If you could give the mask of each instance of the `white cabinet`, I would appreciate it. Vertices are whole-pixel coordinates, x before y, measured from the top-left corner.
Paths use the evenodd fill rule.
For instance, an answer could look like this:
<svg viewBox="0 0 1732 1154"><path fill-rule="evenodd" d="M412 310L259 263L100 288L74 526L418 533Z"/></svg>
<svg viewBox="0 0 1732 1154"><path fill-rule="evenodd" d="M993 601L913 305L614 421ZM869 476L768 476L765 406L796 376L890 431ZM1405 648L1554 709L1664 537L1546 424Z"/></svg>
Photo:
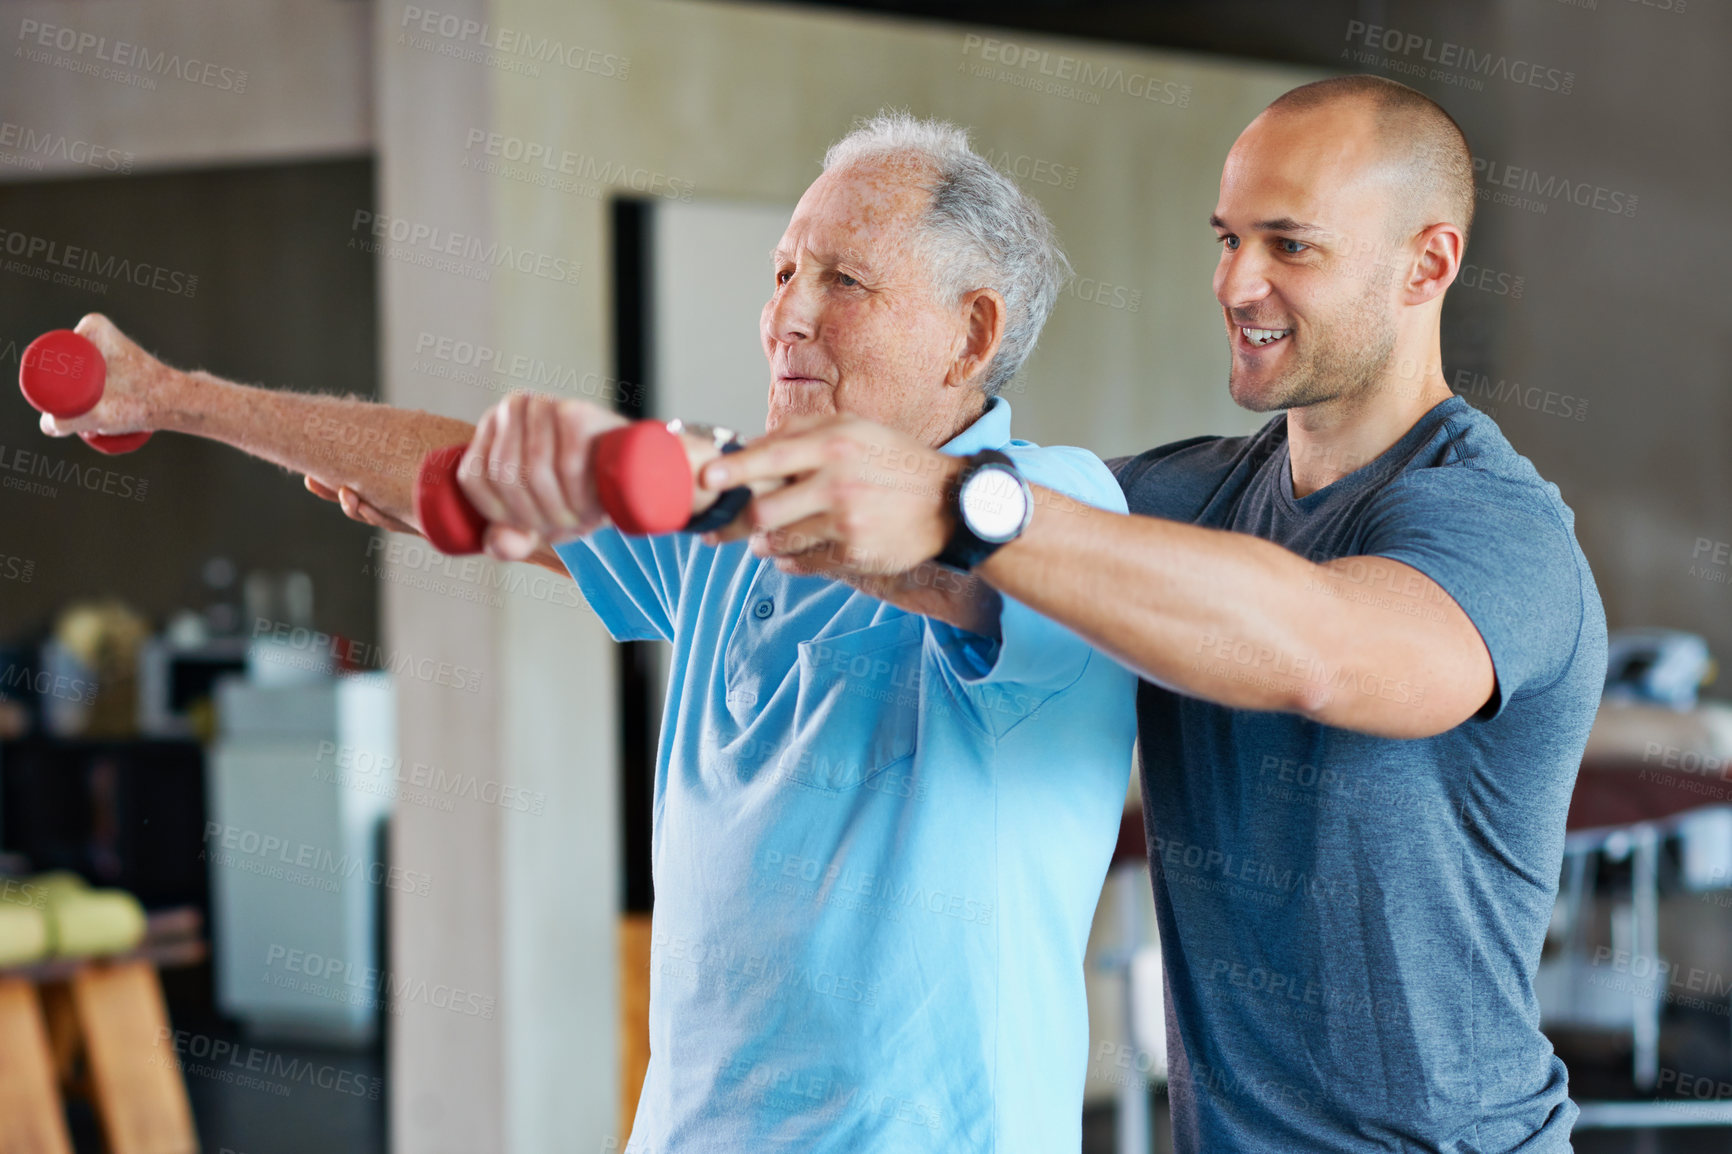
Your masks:
<svg viewBox="0 0 1732 1154"><path fill-rule="evenodd" d="M355 770L395 764L395 700L386 674L363 674L269 687L236 678L223 681L217 692L219 733L207 772L208 815L203 846L210 876L215 980L219 1008L244 1023L252 1035L365 1046L375 1038L379 1009L390 997L381 954L380 929L387 872L384 834L394 782L389 774Z"/></svg>

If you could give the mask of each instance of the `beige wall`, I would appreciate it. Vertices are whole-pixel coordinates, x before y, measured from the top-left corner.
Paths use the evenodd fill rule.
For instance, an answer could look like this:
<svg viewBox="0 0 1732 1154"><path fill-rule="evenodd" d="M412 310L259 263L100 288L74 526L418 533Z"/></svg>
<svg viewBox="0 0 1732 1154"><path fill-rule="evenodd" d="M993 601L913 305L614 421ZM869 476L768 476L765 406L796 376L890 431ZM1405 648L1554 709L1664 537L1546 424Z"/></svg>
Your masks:
<svg viewBox="0 0 1732 1154"><path fill-rule="evenodd" d="M371 84L367 67L372 54L370 5L346 0L227 0L217 7L197 0L140 0L123 4L94 0L65 0L55 3L11 3L0 14L5 67L0 69L0 121L39 134L50 133L128 155L131 170L364 153L372 147ZM92 174L91 166L71 160L68 148L48 147L41 166L0 163L0 182ZM78 69L108 69L146 82L142 86ZM157 68L130 67L139 51L160 62ZM184 76L170 76L164 69L169 58L179 59ZM0 139L0 153L29 153ZM45 62L26 54L41 52L62 62Z"/></svg>
<svg viewBox="0 0 1732 1154"><path fill-rule="evenodd" d="M399 805L394 815L394 853L405 866L434 875L430 894L395 897L389 914L394 966L434 981L498 996L498 1018L488 1022L413 1005L389 1021L391 1139L393 1150L443 1154L504 1148L507 1029L519 992L505 987L506 902L513 889L503 863L506 815L476 806L448 813ZM408 681L399 684L401 744L404 759L513 779L519 767L505 758L510 652L503 646L507 612L391 584L384 590L383 607L388 644L420 646L483 673L482 693L459 702L440 686ZM458 233L485 232L490 209L486 188L448 179L438 162L438 129L447 122L486 119L489 93L478 77L425 54L395 50L379 35L376 83L380 214ZM430 269L406 259L380 259L382 394L391 403L474 418L486 395L414 372L407 351L421 331L491 344L492 289L472 277ZM484 12L478 2L445 6L457 13Z"/></svg>
<svg viewBox="0 0 1732 1154"><path fill-rule="evenodd" d="M1561 491L1576 512L1578 539L1592 564L1612 629L1661 626L1699 632L1723 664L1715 697L1728 695L1724 667L1732 646L1732 593L1728 589L1727 542L1732 542L1732 375L1727 368L1727 264L1732 248L1719 224L1732 171L1723 111L1732 106L1732 76L1720 61L1732 35L1732 7L1717 3L1670 10L1627 3L1604 5L1588 19L1546 19L1557 14L1509 0L1500 6L1511 42L1542 43L1583 78L1568 103L1511 99L1502 113L1500 152L1483 154L1545 180L1567 180L1613 193L1633 214L1604 211L1556 199L1541 213L1482 203L1481 220L1499 232L1502 266L1527 278L1524 298L1501 309L1504 355L1484 369L1490 376L1586 399L1587 411L1579 423L1505 404L1497 417L1511 439Z"/></svg>
<svg viewBox="0 0 1732 1154"><path fill-rule="evenodd" d="M392 584L385 599L389 635L484 672L483 694L458 702L438 686L406 681L401 687L404 756L462 769L546 799L540 813L472 805L447 814L401 805L396 816L397 850L406 867L430 872L443 883L437 894L394 900L391 924L400 968L499 1000L493 1021L411 1006L392 1022L392 1148L422 1154L599 1149L616 1127L617 716L613 648L591 613L560 598L510 597L491 609ZM496 185L460 170L466 132L490 125L492 95L484 69L394 40L400 8L379 6L379 141L382 213L417 227L511 242L492 228ZM599 372L609 364L602 342L566 343L559 332L509 332L496 321L519 304L504 289L522 275L505 269L451 271L422 264L426 246L406 245L382 261L384 391L392 402L474 419L500 393L432 376L415 350L428 336L502 347ZM578 285L535 283L574 316L595 315L605 306L594 255L584 254L591 276ZM488 19L483 3L442 5L442 13ZM571 241L555 237L549 247L570 256Z"/></svg>

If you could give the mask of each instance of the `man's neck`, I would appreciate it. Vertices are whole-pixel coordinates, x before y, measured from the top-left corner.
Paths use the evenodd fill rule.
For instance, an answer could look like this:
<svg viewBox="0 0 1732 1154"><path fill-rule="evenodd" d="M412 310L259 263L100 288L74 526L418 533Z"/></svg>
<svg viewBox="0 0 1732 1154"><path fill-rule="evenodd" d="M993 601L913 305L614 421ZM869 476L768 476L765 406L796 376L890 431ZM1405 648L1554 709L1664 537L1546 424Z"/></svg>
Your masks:
<svg viewBox="0 0 1732 1154"><path fill-rule="evenodd" d="M1301 498L1326 487L1376 458L1402 438L1425 413L1452 395L1439 368L1416 388L1413 382L1388 378L1380 385L1353 395L1286 411L1289 459L1294 497Z"/></svg>
<svg viewBox="0 0 1732 1154"><path fill-rule="evenodd" d="M914 434L934 449L941 448L968 429L983 416L991 400L978 390L971 390L970 399L947 421L937 416L925 431Z"/></svg>

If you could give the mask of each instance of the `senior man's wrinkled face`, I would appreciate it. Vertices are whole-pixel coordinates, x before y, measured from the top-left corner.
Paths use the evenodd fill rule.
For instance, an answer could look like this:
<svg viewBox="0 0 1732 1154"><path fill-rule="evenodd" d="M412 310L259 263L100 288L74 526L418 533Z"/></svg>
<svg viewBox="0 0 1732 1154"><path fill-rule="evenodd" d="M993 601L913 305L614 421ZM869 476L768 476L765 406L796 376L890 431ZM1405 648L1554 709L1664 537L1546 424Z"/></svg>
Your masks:
<svg viewBox="0 0 1732 1154"><path fill-rule="evenodd" d="M952 371L967 346L970 316L965 305L942 300L915 245L915 228L931 197L921 186L928 171L906 160L862 161L823 173L803 195L773 256L774 289L761 314L760 333L771 372L767 431L796 415L847 413L885 424L937 446L982 411L984 395Z"/></svg>

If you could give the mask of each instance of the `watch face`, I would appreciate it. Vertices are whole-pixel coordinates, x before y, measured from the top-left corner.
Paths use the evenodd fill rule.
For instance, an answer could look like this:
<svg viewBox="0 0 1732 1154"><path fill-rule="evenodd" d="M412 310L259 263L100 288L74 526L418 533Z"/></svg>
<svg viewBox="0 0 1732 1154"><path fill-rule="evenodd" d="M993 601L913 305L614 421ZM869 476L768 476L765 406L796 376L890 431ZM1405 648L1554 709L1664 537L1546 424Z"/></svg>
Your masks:
<svg viewBox="0 0 1732 1154"><path fill-rule="evenodd" d="M720 448L725 445L739 440L739 434L730 428L699 422L688 422L676 417L666 422L666 429L675 435L688 434L704 439L709 439L715 447Z"/></svg>
<svg viewBox="0 0 1732 1154"><path fill-rule="evenodd" d="M976 471L963 486L959 498L961 511L969 529L982 539L993 542L1003 542L1012 539L1023 527L1028 511L1027 493L1015 476L1004 467L989 465Z"/></svg>

